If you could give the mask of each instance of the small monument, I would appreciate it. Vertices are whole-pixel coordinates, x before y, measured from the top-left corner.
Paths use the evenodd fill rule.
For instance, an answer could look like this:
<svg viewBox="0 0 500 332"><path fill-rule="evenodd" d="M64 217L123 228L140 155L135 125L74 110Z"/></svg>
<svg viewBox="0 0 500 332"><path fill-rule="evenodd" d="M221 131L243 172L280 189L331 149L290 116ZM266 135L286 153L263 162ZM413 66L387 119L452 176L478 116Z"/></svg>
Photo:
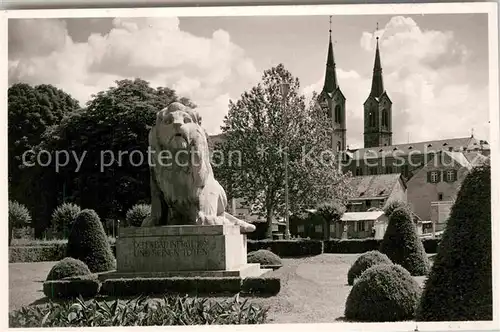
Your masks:
<svg viewBox="0 0 500 332"><path fill-rule="evenodd" d="M149 132L150 157L151 215L145 219L141 227L120 228L116 245L117 270L103 275L104 279L110 278L157 277L251 277L258 276L267 271L258 264L247 264L246 234L255 230L255 226L239 219L226 212L228 203L224 189L214 177L210 162L207 135L201 126L201 119L196 111L175 101L157 114L156 122Z"/></svg>

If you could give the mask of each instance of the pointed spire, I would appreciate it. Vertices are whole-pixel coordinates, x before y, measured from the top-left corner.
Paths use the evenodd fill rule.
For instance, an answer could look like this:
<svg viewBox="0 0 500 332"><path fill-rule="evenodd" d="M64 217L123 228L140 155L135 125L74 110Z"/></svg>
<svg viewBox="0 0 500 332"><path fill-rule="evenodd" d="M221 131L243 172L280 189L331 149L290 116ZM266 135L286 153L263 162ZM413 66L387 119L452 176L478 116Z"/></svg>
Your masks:
<svg viewBox="0 0 500 332"><path fill-rule="evenodd" d="M332 16L330 16L329 43L326 68L325 79L323 90L324 92L331 93L337 89L338 85L336 73L336 67L334 58L332 41L331 32L332 34L331 25L331 20Z"/></svg>
<svg viewBox="0 0 500 332"><path fill-rule="evenodd" d="M370 96L375 97L380 97L385 90L384 90L382 70L380 55L379 46L379 38L377 35L376 40L376 49L374 66L373 73L372 84ZM377 31L378 29L378 22L377 24Z"/></svg>

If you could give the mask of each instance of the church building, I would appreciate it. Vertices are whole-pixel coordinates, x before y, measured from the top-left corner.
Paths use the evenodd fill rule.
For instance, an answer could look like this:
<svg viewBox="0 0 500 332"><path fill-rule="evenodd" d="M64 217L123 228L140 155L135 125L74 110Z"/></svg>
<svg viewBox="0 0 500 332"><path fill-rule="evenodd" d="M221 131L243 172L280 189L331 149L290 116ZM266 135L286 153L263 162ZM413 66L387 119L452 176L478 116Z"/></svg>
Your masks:
<svg viewBox="0 0 500 332"><path fill-rule="evenodd" d="M346 106L346 99L341 90L337 76L330 30L324 86L317 100L318 109L327 113L332 122L336 150L342 155L342 172L349 172L354 176L353 185L360 184L366 185L367 181L377 184L377 190L387 193L394 189L392 182L383 180L388 174L400 175L407 192L400 197L407 197L410 204L415 207L414 212L421 218L428 220L431 216L432 206L436 206L437 201L440 205L451 204L457 193L466 174L472 167L487 162L490 149L488 143L473 136L400 144L393 144L393 124L392 120L393 104L384 85L381 52L377 36L371 89L363 105L364 113L364 148L348 149L346 142L346 118L348 114ZM347 206L354 209L361 201L366 200L362 206L374 206L371 200L379 202L376 206L382 208L388 203L388 199L380 200L380 197L367 197L365 188L354 188L360 194ZM461 162L449 163L442 162L450 158ZM389 183L387 188L382 188L380 183Z"/></svg>

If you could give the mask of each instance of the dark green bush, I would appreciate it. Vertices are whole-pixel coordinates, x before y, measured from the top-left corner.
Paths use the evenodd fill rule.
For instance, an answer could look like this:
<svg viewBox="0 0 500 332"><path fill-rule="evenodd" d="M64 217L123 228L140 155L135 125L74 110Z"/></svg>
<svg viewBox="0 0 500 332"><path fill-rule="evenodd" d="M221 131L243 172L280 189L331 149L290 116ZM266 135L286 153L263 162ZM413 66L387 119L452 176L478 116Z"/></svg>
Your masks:
<svg viewBox="0 0 500 332"><path fill-rule="evenodd" d="M183 294L221 294L226 293L235 294L239 292L241 287L241 279L237 277L211 278L199 277L179 278L181 277L167 277L163 278L134 278L108 279L103 282L101 294L111 296L133 296L143 294L159 294L170 293L174 294L178 293Z"/></svg>
<svg viewBox="0 0 500 332"><path fill-rule="evenodd" d="M281 286L280 278L276 277L251 277L243 279L241 289L242 293L246 294L255 295L275 295L279 293Z"/></svg>
<svg viewBox="0 0 500 332"><path fill-rule="evenodd" d="M363 272L369 268L375 265L385 264L388 265L392 264L391 260L384 254L383 254L378 251L374 250L365 253L360 256L353 264L349 270L347 275L348 279L348 284L352 285L357 278L360 277Z"/></svg>
<svg viewBox="0 0 500 332"><path fill-rule="evenodd" d="M82 261L87 265L92 273L108 271L115 269L116 263L110 245L99 217L95 211L86 209L80 212L74 222L68 241L66 255Z"/></svg>
<svg viewBox="0 0 500 332"><path fill-rule="evenodd" d="M54 265L50 271L47 277L46 281L53 280L59 280L68 277L88 275L91 273L87 265L83 262L79 260L70 257L66 257Z"/></svg>
<svg viewBox="0 0 500 332"><path fill-rule="evenodd" d="M247 252L258 251L256 250L265 249L271 251L280 257L296 257L316 255L323 253L323 245L322 241L318 240L262 240L258 241L248 240L247 243Z"/></svg>
<svg viewBox="0 0 500 332"><path fill-rule="evenodd" d="M281 258L279 256L268 250L263 249L259 249L261 250L254 251L247 254L247 262L250 263L259 263L262 267L271 266L281 266L282 264Z"/></svg>
<svg viewBox="0 0 500 332"><path fill-rule="evenodd" d="M126 215L125 226L141 227L142 223L146 217L150 216L151 212L151 206L148 204L136 204L131 208L127 211Z"/></svg>
<svg viewBox="0 0 500 332"><path fill-rule="evenodd" d="M381 240L370 238L366 239L335 239L324 241L324 253L362 253L374 250L378 250L380 246Z"/></svg>
<svg viewBox="0 0 500 332"><path fill-rule="evenodd" d="M394 200L387 203L383 210L385 215L389 218L394 211L398 209L404 209L410 213L411 216L411 210L412 212L410 205L406 202L398 200Z"/></svg>
<svg viewBox="0 0 500 332"><path fill-rule="evenodd" d="M391 322L409 320L413 319L418 303L421 291L420 287L407 270L400 266L391 264L392 265L376 265L366 270L354 284L348 297L346 302L345 313L345 318L351 321L366 322Z"/></svg>
<svg viewBox="0 0 500 332"><path fill-rule="evenodd" d="M406 209L400 208L391 213L389 220L389 224L382 240L379 251L387 255L394 264L398 264L402 266L414 276L420 276L425 275L429 272L430 264L423 246L421 239L418 238L415 225L411 219L409 212Z"/></svg>
<svg viewBox="0 0 500 332"><path fill-rule="evenodd" d="M51 303L47 306L41 307L24 307L9 314L9 324L11 328L24 327L69 327L120 326L197 325L250 324L261 324L266 322L268 309L246 302L242 302L237 296L232 299L222 300L180 297L166 297L162 299L155 300L142 297L129 301L117 300L109 304L104 301L100 302L93 300L86 302L78 298L75 302L67 301L60 304Z"/></svg>
<svg viewBox="0 0 500 332"><path fill-rule="evenodd" d="M30 262L55 261L58 261L62 259L66 256L66 243L51 243L50 245L9 247L9 263ZM111 245L112 253L116 256L116 245Z"/></svg>
<svg viewBox="0 0 500 332"><path fill-rule="evenodd" d="M437 253L439 247L440 239L430 238L428 239L423 239L422 242L424 246L426 253Z"/></svg>
<svg viewBox="0 0 500 332"><path fill-rule="evenodd" d="M49 298L54 299L66 299L78 297L80 296L85 298L92 297L96 296L99 292L100 282L94 278L88 277L90 278L81 278L77 280L57 280L45 281L43 285L43 291L45 295Z"/></svg>
<svg viewBox="0 0 500 332"><path fill-rule="evenodd" d="M491 243L491 178L489 165L472 170L464 180L451 211L432 269L426 282L416 320L425 321L455 321L492 320L493 316L492 305L492 254Z"/></svg>

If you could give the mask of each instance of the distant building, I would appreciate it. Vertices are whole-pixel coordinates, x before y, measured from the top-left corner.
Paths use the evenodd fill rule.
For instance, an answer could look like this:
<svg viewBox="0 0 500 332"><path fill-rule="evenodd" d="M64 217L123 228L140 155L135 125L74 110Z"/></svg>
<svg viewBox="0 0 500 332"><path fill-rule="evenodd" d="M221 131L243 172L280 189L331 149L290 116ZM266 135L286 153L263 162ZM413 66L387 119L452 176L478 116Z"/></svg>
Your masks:
<svg viewBox="0 0 500 332"><path fill-rule="evenodd" d="M341 221L336 223L335 225L331 225L333 232L331 232L331 237L336 238L356 239L369 238L382 239L388 226L388 219L383 211L372 211L370 212L347 212L342 216Z"/></svg>
<svg viewBox="0 0 500 332"><path fill-rule="evenodd" d="M378 208L383 209L387 203L396 200L406 202L407 200L407 187L403 177L399 174L384 174L382 175L374 175L356 176L352 178L350 184L354 189L354 197L348 200L347 209L348 212L365 212L372 208Z"/></svg>
<svg viewBox="0 0 500 332"><path fill-rule="evenodd" d="M418 170L407 183L408 189L408 199L412 206L415 213L423 220L430 220L436 223L436 232L443 229L451 207L454 201L462 183L469 171L475 166L481 165L488 161L488 157L484 156L478 152L469 152L441 151Z"/></svg>

